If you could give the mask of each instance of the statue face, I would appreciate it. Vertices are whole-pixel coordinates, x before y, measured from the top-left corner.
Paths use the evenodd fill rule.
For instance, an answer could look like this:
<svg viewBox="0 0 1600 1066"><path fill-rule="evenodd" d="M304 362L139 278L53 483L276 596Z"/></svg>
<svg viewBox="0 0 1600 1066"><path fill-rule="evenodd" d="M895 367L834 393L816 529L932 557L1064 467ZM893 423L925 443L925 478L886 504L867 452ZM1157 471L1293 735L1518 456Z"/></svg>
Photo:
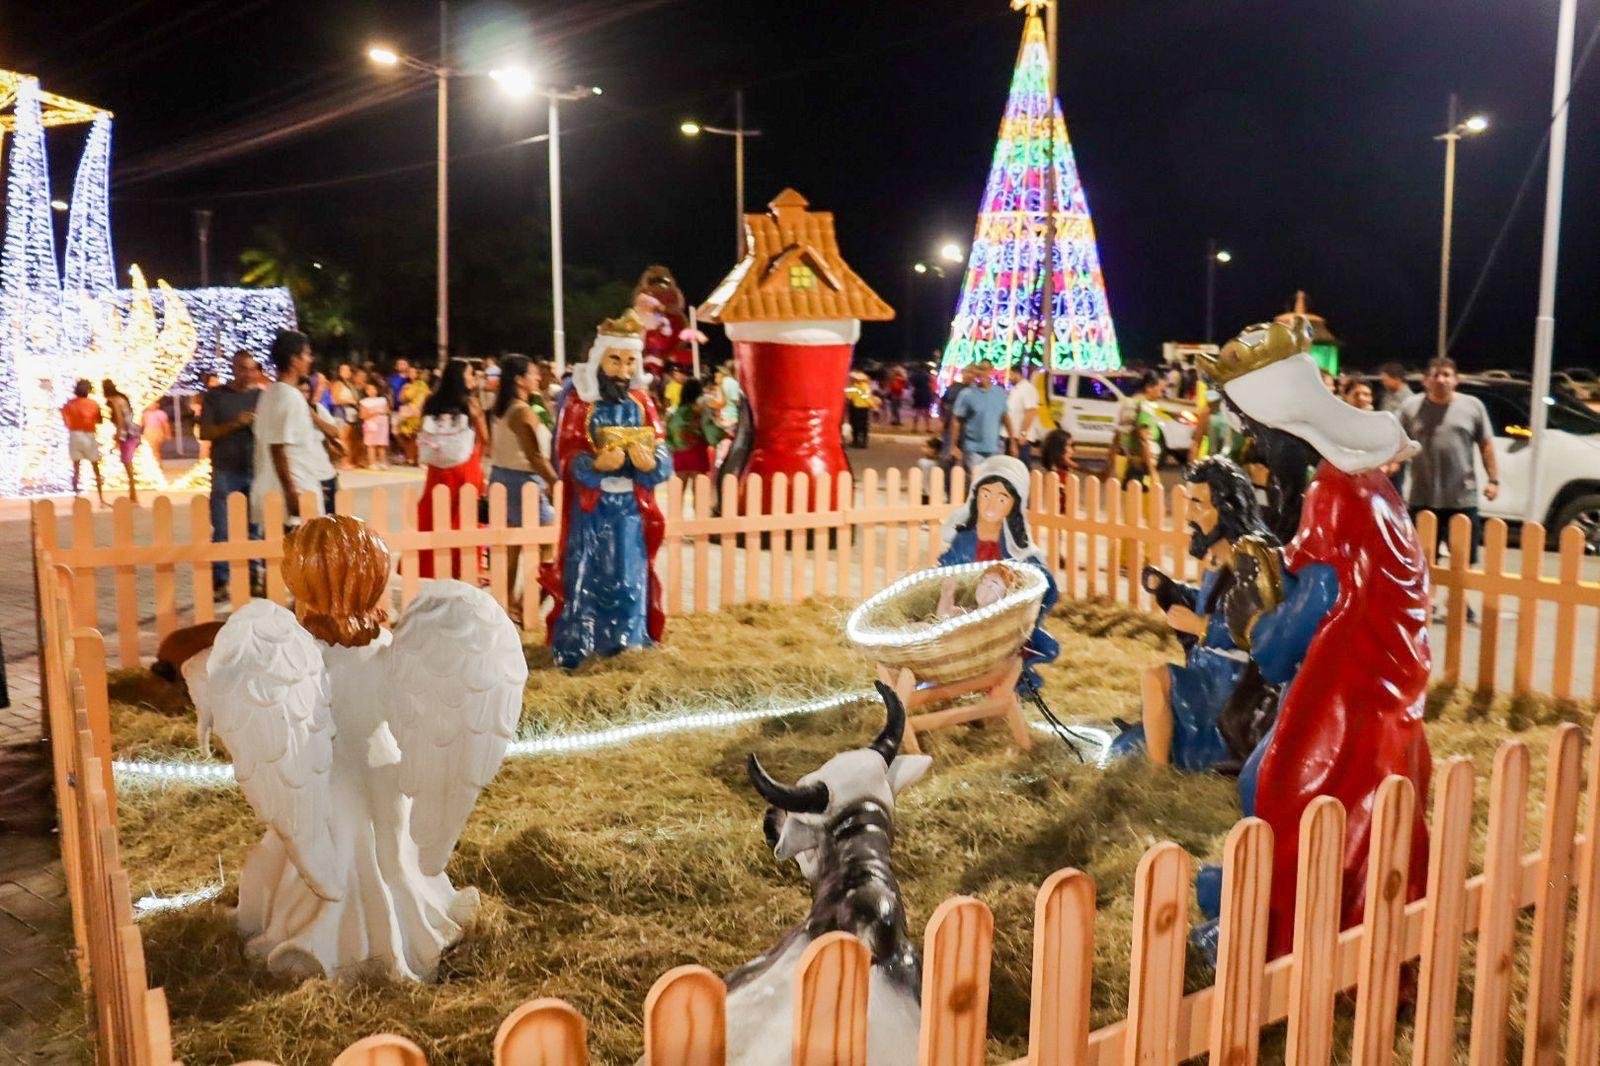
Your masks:
<svg viewBox="0 0 1600 1066"><path fill-rule="evenodd" d="M607 376L627 381L631 380L636 373L639 355L631 349L615 348L607 348L600 357L600 371Z"/></svg>
<svg viewBox="0 0 1600 1066"><path fill-rule="evenodd" d="M1211 486L1204 482L1195 482L1187 486L1191 500L1189 508L1189 524L1192 532L1209 536L1216 529L1219 519L1219 515L1212 498Z"/></svg>
<svg viewBox="0 0 1600 1066"><path fill-rule="evenodd" d="M985 525L993 525L1004 521L1010 515L1015 503L1015 498L1005 486L997 481L982 486L977 492L976 503L978 520Z"/></svg>

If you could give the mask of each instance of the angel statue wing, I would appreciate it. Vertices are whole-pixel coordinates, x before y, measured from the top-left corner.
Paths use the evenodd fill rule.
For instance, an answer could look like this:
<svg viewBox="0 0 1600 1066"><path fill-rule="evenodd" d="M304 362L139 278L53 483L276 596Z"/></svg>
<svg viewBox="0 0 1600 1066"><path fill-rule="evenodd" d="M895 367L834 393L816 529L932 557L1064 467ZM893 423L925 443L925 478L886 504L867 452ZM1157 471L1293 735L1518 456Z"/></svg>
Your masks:
<svg viewBox="0 0 1600 1066"><path fill-rule="evenodd" d="M233 756L236 779L257 814L276 831L308 887L325 900L340 900L339 864L330 832L332 805L330 777L335 729L331 712L329 683L319 646L289 610L267 599L254 599L234 612L218 633L207 663L207 683L193 692L203 720L209 720Z"/></svg>
<svg viewBox="0 0 1600 1066"><path fill-rule="evenodd" d="M506 614L486 591L455 581L428 581L393 630L389 724L402 753L400 789L414 800L410 826L424 874L442 873L478 796L497 771L518 724L527 667L518 633Z"/></svg>

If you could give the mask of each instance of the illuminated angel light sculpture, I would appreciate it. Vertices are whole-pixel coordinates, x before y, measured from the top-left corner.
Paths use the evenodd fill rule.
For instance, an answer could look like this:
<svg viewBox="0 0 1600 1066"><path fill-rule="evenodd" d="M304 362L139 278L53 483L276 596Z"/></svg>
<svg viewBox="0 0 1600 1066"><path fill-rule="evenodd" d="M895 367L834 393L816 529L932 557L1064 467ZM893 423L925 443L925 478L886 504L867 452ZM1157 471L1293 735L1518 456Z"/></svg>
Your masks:
<svg viewBox="0 0 1600 1066"><path fill-rule="evenodd" d="M71 481L65 430L58 412L78 378L114 380L139 413L175 385L196 388L205 370L222 370L237 347L265 353L275 329L295 325L294 304L286 290L202 289L179 292L160 282L152 294L135 268L129 289L118 289L110 235L108 186L112 115L103 109L43 91L34 77L0 69L0 139L7 134L5 236L0 255L0 497L63 492ZM73 188L62 267L57 260L45 138L47 128L89 125ZM155 458L143 446L136 455L135 478L148 489L203 487L209 474L203 464L169 485ZM108 487L123 487L125 478L118 462L104 464Z"/></svg>
<svg viewBox="0 0 1600 1066"><path fill-rule="evenodd" d="M479 902L476 889L454 889L444 871L477 797L498 770L518 723L527 668L515 628L487 592L454 580L428 581L392 631L381 628L392 560L385 543L356 518L325 515L301 526L285 545L284 575L299 616L269 600L255 599L229 616L202 666L185 664L205 748L213 725L232 755L238 784L269 830L247 857L241 874L237 923L250 951L278 973L430 980L443 950L458 940Z"/></svg>

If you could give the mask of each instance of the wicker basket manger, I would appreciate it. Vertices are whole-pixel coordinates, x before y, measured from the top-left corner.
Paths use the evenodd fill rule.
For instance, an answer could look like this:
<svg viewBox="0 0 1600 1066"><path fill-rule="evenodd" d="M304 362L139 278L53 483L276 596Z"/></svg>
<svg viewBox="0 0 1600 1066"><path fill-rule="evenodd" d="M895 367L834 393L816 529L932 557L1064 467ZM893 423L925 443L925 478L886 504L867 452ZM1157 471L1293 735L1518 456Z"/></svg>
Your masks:
<svg viewBox="0 0 1600 1066"><path fill-rule="evenodd" d="M1008 561L1002 563L1017 574L1016 586L998 602L949 619L937 620L934 616L943 583L950 577L957 578L958 602L970 603L973 589L982 573L995 563L979 562L923 570L902 578L859 605L846 620L846 638L892 669L909 669L920 680L942 684L986 675L1017 654L1034 628L1047 586L1044 576L1032 566Z"/></svg>

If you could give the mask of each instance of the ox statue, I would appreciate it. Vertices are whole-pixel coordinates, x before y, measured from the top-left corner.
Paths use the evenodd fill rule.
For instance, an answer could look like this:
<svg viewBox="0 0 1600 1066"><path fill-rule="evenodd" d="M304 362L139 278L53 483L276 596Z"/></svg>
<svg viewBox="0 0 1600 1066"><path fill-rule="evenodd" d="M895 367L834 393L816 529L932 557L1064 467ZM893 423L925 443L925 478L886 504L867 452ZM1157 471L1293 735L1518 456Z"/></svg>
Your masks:
<svg viewBox="0 0 1600 1066"><path fill-rule="evenodd" d="M798 965L806 946L824 934L841 930L857 936L871 951L867 1061L870 1066L897 1066L916 1062L920 1016L921 961L918 946L908 932L900 891L891 866L894 796L923 776L932 761L926 756L897 754L906 719L903 704L891 688L880 683L877 687L888 711L886 727L868 747L838 754L791 786L772 779L753 754L747 763L750 781L770 805L763 822L767 838L779 860L794 860L813 888L813 904L806 920L789 931L773 948L730 973L727 979L727 1062L733 1066L785 1066L789 1063Z"/></svg>

